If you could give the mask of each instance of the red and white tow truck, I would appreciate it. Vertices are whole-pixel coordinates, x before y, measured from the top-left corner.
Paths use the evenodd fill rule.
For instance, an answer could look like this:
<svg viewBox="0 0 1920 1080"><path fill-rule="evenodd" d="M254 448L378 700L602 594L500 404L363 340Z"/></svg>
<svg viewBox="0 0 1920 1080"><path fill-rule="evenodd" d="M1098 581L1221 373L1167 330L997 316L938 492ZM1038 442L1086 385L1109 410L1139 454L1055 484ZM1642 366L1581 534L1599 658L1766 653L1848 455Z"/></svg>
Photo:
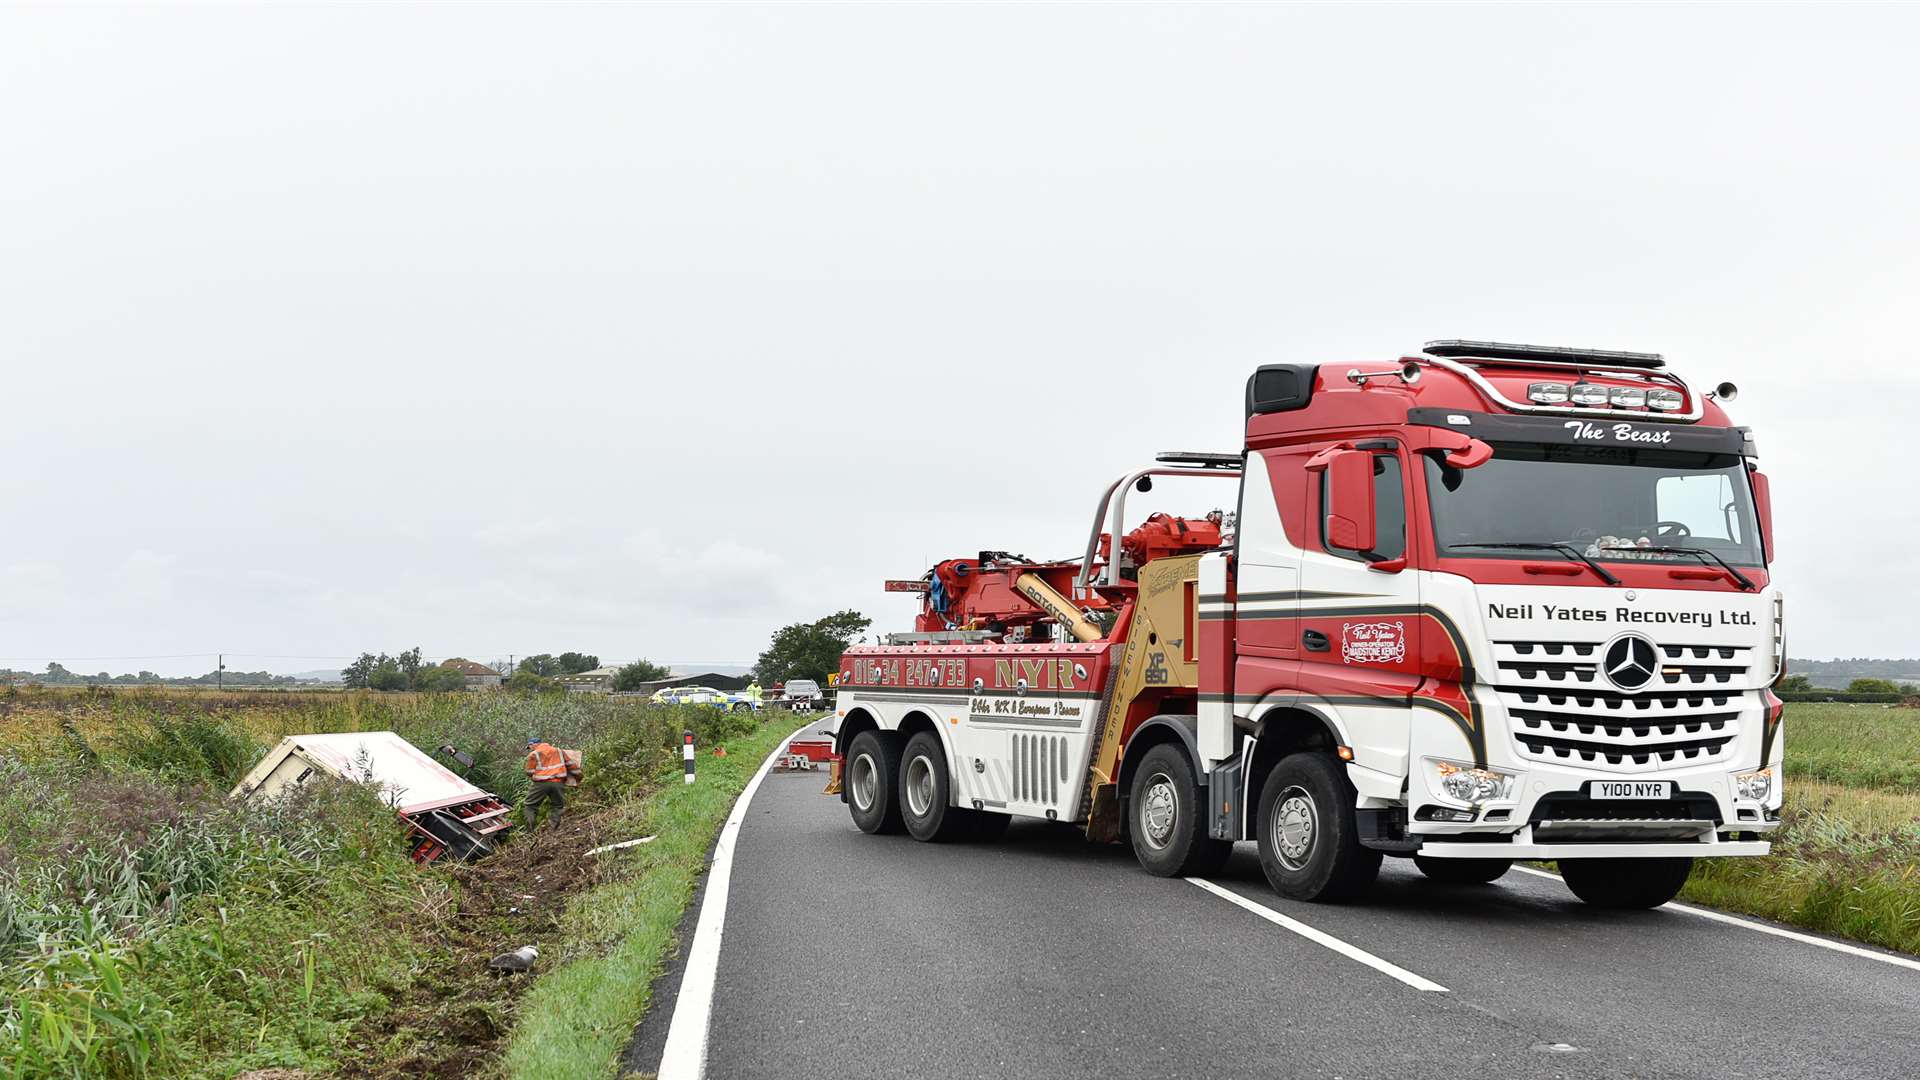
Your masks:
<svg viewBox="0 0 1920 1080"><path fill-rule="evenodd" d="M915 631L846 651L837 682L845 799L860 828L933 840L996 832L1013 816L1079 823L1094 840L1129 840L1142 866L1159 875L1207 874L1241 841L1254 842L1272 887L1288 897L1330 901L1362 893L1385 855L1411 856L1428 876L1449 881L1492 881L1518 859L1557 860L1572 891L1594 905L1645 908L1673 898L1696 857L1765 855L1779 818L1782 702L1770 692L1784 666L1781 593L1770 579L1770 493L1751 436L1721 411L1734 386L1702 392L1672 374L1659 355L1445 340L1390 363L1260 366L1247 383L1244 449L1238 454L1171 454L1118 480L1101 496L1082 558L1048 563L997 551L941 562L911 588L924 594ZM1123 533L1127 495L1165 476L1215 478L1232 512L1187 518L1158 515Z"/></svg>

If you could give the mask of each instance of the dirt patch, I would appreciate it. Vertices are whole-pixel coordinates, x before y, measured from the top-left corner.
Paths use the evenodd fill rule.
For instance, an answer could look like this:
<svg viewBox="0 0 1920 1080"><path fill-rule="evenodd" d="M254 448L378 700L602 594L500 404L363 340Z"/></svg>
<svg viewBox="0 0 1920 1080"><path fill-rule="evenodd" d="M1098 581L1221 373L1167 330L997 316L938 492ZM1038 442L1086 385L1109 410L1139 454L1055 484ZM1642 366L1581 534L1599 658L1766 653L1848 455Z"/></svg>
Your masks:
<svg viewBox="0 0 1920 1080"><path fill-rule="evenodd" d="M517 1000L545 966L558 961L562 939L560 919L570 896L599 882L598 862L583 853L603 842L602 831L615 811L600 808L567 814L559 828L519 834L487 860L451 867L459 892L458 908L417 937L428 957L412 984L395 999L391 1010L366 1023L335 1075L359 1078L463 1078L483 1074L513 1023ZM497 976L487 968L490 958L534 944L543 953L532 974Z"/></svg>

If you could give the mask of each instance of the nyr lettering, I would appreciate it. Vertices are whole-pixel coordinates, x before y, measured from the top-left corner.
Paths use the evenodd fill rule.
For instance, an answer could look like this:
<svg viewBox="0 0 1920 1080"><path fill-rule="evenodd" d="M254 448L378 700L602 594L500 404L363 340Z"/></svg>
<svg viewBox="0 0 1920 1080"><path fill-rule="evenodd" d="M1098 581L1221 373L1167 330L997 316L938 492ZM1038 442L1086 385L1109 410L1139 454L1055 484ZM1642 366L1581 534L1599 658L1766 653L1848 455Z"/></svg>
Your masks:
<svg viewBox="0 0 1920 1080"><path fill-rule="evenodd" d="M1654 430L1640 429L1631 424L1621 423L1609 426L1580 420L1569 420L1563 425L1577 440L1606 441L1625 443L1664 444L1671 442L1671 432L1667 430Z"/></svg>

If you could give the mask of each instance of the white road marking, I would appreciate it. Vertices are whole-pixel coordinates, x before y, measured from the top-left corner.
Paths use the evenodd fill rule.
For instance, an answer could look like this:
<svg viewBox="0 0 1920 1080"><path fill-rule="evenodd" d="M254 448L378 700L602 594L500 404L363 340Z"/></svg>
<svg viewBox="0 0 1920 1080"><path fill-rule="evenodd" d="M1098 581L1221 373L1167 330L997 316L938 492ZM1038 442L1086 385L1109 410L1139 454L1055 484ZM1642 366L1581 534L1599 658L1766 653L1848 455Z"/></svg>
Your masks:
<svg viewBox="0 0 1920 1080"><path fill-rule="evenodd" d="M1715 911L1677 902L1669 902L1661 909L1677 911L1843 953L1920 971L1920 960L1880 952L1789 930ZM1563 880L1560 875L1528 867L1516 866L1512 870L1556 881Z"/></svg>
<svg viewBox="0 0 1920 1080"><path fill-rule="evenodd" d="M1398 966L1360 948L1305 924L1202 878L1188 876L1187 881L1281 927L1392 977L1417 990L1433 992L1448 992L1446 987Z"/></svg>
<svg viewBox="0 0 1920 1080"><path fill-rule="evenodd" d="M704 1073L710 1020L736 839L745 815L758 786L795 736L801 731L789 735L764 762L738 796L716 843L706 889L657 1074L658 1080L698 1080Z"/></svg>

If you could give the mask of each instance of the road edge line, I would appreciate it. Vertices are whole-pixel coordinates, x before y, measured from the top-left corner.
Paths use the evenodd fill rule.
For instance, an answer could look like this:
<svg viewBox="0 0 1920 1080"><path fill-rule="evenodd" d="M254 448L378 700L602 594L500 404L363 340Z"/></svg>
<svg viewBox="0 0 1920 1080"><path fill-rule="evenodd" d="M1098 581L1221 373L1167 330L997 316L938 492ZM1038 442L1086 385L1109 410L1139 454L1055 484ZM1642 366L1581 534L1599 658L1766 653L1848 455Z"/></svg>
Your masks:
<svg viewBox="0 0 1920 1080"><path fill-rule="evenodd" d="M657 1073L658 1080L699 1080L704 1074L708 1037L736 838L755 792L793 738L814 724L811 720L788 735L770 754L739 794L717 840L708 873L705 892Z"/></svg>
<svg viewBox="0 0 1920 1080"><path fill-rule="evenodd" d="M1661 907L1716 921L1721 922L1831 950L1920 971L1920 961L1905 957L1778 927L1725 913L1678 902L1669 902ZM1514 866L1514 870L1551 880L1564 881L1561 875L1528 867Z"/></svg>
<svg viewBox="0 0 1920 1080"><path fill-rule="evenodd" d="M1205 879L1187 876L1187 881L1264 919L1307 939L1383 973L1419 991L1448 993L1448 988L1381 958L1367 951L1258 903Z"/></svg>

